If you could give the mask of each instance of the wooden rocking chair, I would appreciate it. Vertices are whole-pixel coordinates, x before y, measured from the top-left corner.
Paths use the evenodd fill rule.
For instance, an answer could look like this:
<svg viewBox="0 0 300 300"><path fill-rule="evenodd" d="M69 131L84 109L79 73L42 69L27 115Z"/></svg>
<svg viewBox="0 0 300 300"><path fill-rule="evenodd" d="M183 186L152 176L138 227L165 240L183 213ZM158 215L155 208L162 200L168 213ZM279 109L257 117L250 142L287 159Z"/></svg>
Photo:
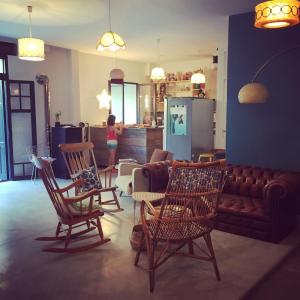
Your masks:
<svg viewBox="0 0 300 300"><path fill-rule="evenodd" d="M61 144L59 145L70 176L75 181L80 173L89 169L92 167L95 171L96 181L101 183L100 174L104 174L105 182L104 187L98 187L98 196L99 205L116 205L118 209L108 210L106 211L115 212L124 210L120 206L116 193L116 187L111 187L111 178L112 166L102 170L98 169L95 158L93 150L94 144L90 142L83 142L81 143L77 143ZM103 201L101 195L104 192L111 192L114 199ZM83 187L78 187L77 193L80 193L82 188Z"/></svg>
<svg viewBox="0 0 300 300"><path fill-rule="evenodd" d="M70 253L87 250L101 245L111 240L103 237L103 233L100 221L100 217L104 215L103 211L97 209L93 209L93 196L98 194L98 190L92 190L88 192L84 193L79 196L69 197L64 196L65 193L69 194L70 190L82 184L82 180L78 180L63 188L59 188L54 176L50 163L33 155L32 157L32 161L39 172L39 175L43 182L53 204L59 220L54 237L40 237L35 240L42 241L54 241L65 240L64 248L48 247L44 248L43 251L56 252L66 252ZM98 234L85 237L88 238L99 236L99 241L82 246L69 248L70 240L77 238L76 241L80 240L80 236L93 230L98 228ZM89 208L84 210L81 204L84 199L89 199ZM86 226L86 229L72 234L72 230L81 226ZM79 209L75 209L72 204L80 202ZM62 225L69 227L65 230L62 229ZM61 233L66 231L66 235L60 235Z"/></svg>
<svg viewBox="0 0 300 300"><path fill-rule="evenodd" d="M196 163L174 163L164 198L159 207L155 207L149 202L143 201L141 205L141 219L143 230L140 246L135 259L135 265L138 264L144 240L146 241L149 269L150 292L154 291L155 279L155 269L164 263L167 259L176 254L181 254L195 258L212 262L217 279L220 280L220 276L216 260L210 235L213 220L216 215L216 210L220 193L223 187L225 178L222 161L204 164ZM203 249L196 240L202 237L206 245L207 250ZM188 251L182 252L178 252L186 246ZM195 253L197 249L199 254Z"/></svg>

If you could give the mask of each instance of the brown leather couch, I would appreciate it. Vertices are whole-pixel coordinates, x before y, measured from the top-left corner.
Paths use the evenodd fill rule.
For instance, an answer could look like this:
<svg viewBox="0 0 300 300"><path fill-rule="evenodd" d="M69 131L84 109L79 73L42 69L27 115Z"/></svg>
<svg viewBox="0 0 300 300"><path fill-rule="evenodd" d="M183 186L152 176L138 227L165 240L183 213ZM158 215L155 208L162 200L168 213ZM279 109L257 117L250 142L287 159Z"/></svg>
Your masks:
<svg viewBox="0 0 300 300"><path fill-rule="evenodd" d="M232 165L228 164L226 167L228 175L220 200L218 208L218 214L216 218L214 228L220 230L257 239L273 242L278 242L292 231L297 226L296 215L296 198L299 194L300 178L300 173L286 172L247 166ZM169 174L170 161L151 164L146 164L143 169L143 175L149 179L149 191L156 192L164 192L168 182Z"/></svg>

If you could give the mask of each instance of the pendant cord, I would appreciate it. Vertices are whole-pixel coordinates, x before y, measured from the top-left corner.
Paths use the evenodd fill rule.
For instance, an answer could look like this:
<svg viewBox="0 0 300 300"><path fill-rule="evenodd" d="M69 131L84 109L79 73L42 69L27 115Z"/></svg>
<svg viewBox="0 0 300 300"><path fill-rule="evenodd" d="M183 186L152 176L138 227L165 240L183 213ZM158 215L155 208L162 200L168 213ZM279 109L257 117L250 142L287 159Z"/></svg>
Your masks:
<svg viewBox="0 0 300 300"><path fill-rule="evenodd" d="M32 25L31 16L32 10L32 6L28 6L29 21L29 37L32 38L32 30L31 29Z"/></svg>
<svg viewBox="0 0 300 300"><path fill-rule="evenodd" d="M111 5L110 0L109 1L109 28L111 32Z"/></svg>

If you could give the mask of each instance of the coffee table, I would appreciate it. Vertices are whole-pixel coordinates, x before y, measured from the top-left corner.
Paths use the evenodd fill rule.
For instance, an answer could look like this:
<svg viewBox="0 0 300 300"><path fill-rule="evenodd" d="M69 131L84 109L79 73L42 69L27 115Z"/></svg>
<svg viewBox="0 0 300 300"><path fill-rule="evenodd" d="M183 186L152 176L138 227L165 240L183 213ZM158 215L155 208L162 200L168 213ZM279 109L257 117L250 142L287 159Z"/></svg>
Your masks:
<svg viewBox="0 0 300 300"><path fill-rule="evenodd" d="M147 202L151 202L157 200L163 199L165 196L165 194L164 193L146 192L136 192L132 193L132 198L134 201L134 224L135 222L135 217L136 203L139 202L145 201Z"/></svg>

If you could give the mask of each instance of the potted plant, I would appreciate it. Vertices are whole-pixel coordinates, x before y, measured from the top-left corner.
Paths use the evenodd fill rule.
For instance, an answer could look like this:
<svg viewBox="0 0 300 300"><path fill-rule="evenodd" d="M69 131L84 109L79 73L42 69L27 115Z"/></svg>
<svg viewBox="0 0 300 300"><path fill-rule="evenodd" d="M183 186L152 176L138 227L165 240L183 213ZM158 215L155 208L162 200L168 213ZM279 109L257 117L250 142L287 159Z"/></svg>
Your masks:
<svg viewBox="0 0 300 300"><path fill-rule="evenodd" d="M60 121L61 111L59 111L55 113L55 121L56 119L55 123L55 127L59 127L60 125Z"/></svg>

